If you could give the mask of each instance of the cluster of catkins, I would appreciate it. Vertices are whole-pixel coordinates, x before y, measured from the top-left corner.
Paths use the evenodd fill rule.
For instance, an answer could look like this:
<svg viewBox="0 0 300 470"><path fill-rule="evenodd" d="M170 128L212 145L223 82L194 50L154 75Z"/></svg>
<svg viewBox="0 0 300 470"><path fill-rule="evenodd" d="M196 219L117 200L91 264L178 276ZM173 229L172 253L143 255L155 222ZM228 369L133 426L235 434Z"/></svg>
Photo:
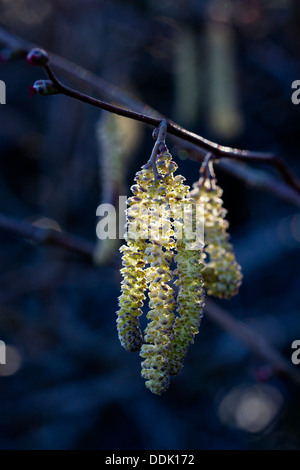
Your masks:
<svg viewBox="0 0 300 470"><path fill-rule="evenodd" d="M205 291L210 295L227 298L237 293L241 280L240 267L235 259L232 247L228 242L227 223L224 219L226 212L222 205L222 191L213 180L203 180L203 184L198 184L190 197L190 188L183 184L185 178L180 175L174 176L177 166L165 145L162 145L156 160L157 173L156 178L149 162L136 174L135 183L131 188L133 196L128 199L126 244L121 247L123 267L121 271L123 278L119 300L120 309L117 313L117 326L119 338L122 345L128 351L139 351L142 358L142 376L146 381L146 387L158 396L168 388L171 375L177 375L180 371L189 346L198 332L203 312ZM143 334L140 328L140 318L147 293L149 298L148 323ZM204 217L204 238L197 236L197 224L202 223Z"/></svg>

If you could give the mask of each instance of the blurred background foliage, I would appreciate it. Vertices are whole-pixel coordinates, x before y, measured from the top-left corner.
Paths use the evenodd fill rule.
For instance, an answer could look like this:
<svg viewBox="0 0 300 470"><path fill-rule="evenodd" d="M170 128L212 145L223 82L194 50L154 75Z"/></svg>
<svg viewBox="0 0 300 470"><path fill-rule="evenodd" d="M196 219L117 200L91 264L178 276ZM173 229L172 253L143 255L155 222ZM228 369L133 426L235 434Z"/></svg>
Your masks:
<svg viewBox="0 0 300 470"><path fill-rule="evenodd" d="M299 388L288 379L275 375L270 365L252 353L232 335L204 317L199 334L186 359L183 372L171 382L170 389L159 398L146 390L140 375L140 357L123 351L118 341L115 322L120 283L118 247L98 245L95 266L59 249L40 246L6 232L0 232L0 338L7 343L7 365L0 368L0 449L299 449L300 423ZM224 145L279 153L299 176L299 108L291 103L291 83L300 78L300 6L298 0L159 0L130 1L74 0L0 0L0 24L8 30L88 69L191 130ZM7 85L7 104L0 108L0 212L42 226L67 231L96 243L97 206L102 202L117 203L119 194L127 195L135 173L151 154L151 129L131 121L117 118L63 96L28 98L28 87L44 73L27 65L24 60L1 60L0 77ZM299 208L265 192L250 189L243 183L217 168L218 179L222 187L236 253L245 275L239 295L232 300L218 303L267 339L290 361L292 340L299 339L299 259L300 219ZM197 179L199 164L188 160L170 140L169 145L189 185ZM7 52L5 44L1 44L3 58Z"/></svg>

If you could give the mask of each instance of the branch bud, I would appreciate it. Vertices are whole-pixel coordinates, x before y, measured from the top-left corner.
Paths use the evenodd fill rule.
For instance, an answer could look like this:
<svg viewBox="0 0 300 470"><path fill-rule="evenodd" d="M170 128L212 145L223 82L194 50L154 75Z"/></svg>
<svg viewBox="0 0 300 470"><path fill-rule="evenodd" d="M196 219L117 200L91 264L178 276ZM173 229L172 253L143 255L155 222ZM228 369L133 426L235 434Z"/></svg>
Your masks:
<svg viewBox="0 0 300 470"><path fill-rule="evenodd" d="M48 80L39 80L29 87L29 93L31 97L35 95L35 94L46 95L51 95L58 94L58 91L52 81Z"/></svg>
<svg viewBox="0 0 300 470"><path fill-rule="evenodd" d="M49 61L49 57L47 52L45 50L38 48L33 48L27 55L26 61L31 65L36 66L42 66L46 65Z"/></svg>

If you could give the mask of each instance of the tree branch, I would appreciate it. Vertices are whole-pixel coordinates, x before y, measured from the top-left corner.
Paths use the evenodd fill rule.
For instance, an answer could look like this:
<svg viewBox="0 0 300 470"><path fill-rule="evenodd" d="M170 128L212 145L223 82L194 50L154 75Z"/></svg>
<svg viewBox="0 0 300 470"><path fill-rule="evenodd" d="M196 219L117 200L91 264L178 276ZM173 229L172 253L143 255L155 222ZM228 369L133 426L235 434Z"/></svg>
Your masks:
<svg viewBox="0 0 300 470"><path fill-rule="evenodd" d="M271 365L275 373L282 374L289 377L293 382L300 386L300 374L298 370L292 366L290 362L285 359L283 355L262 336L243 322L236 320L233 316L210 299L206 299L205 304L205 311L208 317L224 330L234 336L242 342L251 350Z"/></svg>
<svg viewBox="0 0 300 470"><path fill-rule="evenodd" d="M276 168L284 181L298 193L300 194L300 183L286 164L280 157L272 153L258 152L238 149L220 145L187 130L170 120L166 120L168 133L197 146L202 150L211 153L218 159L229 158L246 162L255 162L268 164ZM161 120L153 116L122 108L116 105L97 99L73 89L67 86L57 79L50 65L46 63L43 68L59 93L107 111L148 124L155 127L159 127Z"/></svg>
<svg viewBox="0 0 300 470"><path fill-rule="evenodd" d="M221 170L242 181L249 187L261 190L262 189L277 196L282 199L288 201L296 206L300 207L300 194L297 192L283 181L279 181L271 175L265 171L250 168L245 163L229 160L224 161L217 163Z"/></svg>
<svg viewBox="0 0 300 470"><path fill-rule="evenodd" d="M263 158L267 157L269 163L273 160L272 165L276 167L281 174L283 178L288 183L279 182L273 177L260 178L262 172L252 169L247 165L240 166L236 157L233 165L229 160L223 160L219 162L219 167L223 169L230 174L253 187L269 191L279 197L287 200L293 204L299 206L299 184L296 178L288 168L285 163L281 164L282 160L278 160L276 156L272 154L264 154ZM52 65L63 74L77 83L93 89L127 107L138 112L145 113L149 116L155 117L159 122L165 117L154 109L134 98L125 91L101 78L80 66L72 62L53 53L49 53ZM0 42L6 47L10 49L15 56L24 57L36 45L17 36L9 32L4 28L0 26ZM188 152L188 158L197 161L202 161L206 151L198 146L191 142L184 141L174 134L173 139ZM247 161L243 154L238 158L244 162L252 160L248 153ZM263 162L254 152L254 158L258 161Z"/></svg>
<svg viewBox="0 0 300 470"><path fill-rule="evenodd" d="M24 222L2 214L0 214L0 229L13 233L32 240L40 244L50 245L60 247L64 249L83 256L92 261L94 247L93 243L84 240L76 236L72 235L52 229L48 229L37 227L29 223Z"/></svg>

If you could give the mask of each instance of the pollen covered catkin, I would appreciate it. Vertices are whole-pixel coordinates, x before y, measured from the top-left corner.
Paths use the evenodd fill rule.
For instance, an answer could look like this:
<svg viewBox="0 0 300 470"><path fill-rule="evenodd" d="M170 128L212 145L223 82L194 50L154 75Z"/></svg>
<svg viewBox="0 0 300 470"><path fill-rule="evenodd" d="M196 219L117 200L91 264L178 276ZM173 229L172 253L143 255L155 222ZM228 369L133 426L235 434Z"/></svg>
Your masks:
<svg viewBox="0 0 300 470"><path fill-rule="evenodd" d="M119 339L123 347L127 350L133 352L140 349L143 339L139 324L139 317L142 313L141 307L143 306L143 301L145 297L144 292L146 287L145 283L144 262L142 257L143 249L142 244L130 241L127 246L123 245L120 249L123 254L123 267L121 271L123 278L121 285L122 294L119 298L119 304L120 308L117 313L117 326Z"/></svg>
<svg viewBox="0 0 300 470"><path fill-rule="evenodd" d="M173 216L176 241L176 255L175 259L177 266L175 272L177 279L175 282L179 288L177 299L177 316L173 326L169 356L169 371L170 375L177 375L181 369L190 344L194 342L194 337L199 331L200 322L203 315L204 299L204 286L202 274L203 264L201 261L201 255L203 248L203 239L199 235L199 231L196 230L197 224L202 223L201 212L193 199L188 197L189 187L183 184L183 177L176 177L174 183L173 191L177 199L181 198L180 211L175 210Z"/></svg>
<svg viewBox="0 0 300 470"><path fill-rule="evenodd" d="M216 183L215 179L204 179L201 185L196 185L193 195L197 203L203 205L205 222L204 229L204 234L205 246L203 256L203 261L205 265L203 272L203 276L207 293L209 295L221 298L230 298L237 294L242 281L241 267L236 260L234 253L232 244L228 242L229 238L228 229L229 224L225 219L227 212L223 205L222 197L223 191Z"/></svg>
<svg viewBox="0 0 300 470"><path fill-rule="evenodd" d="M170 251L164 247L158 242L149 245L145 252L146 258L150 266L147 270L146 276L149 290L149 311L146 317L150 320L144 332L144 339L145 343L142 346L140 354L143 359L141 376L146 380L146 387L150 389L153 393L160 395L169 386L169 375L167 355L170 345L170 334L174 319L175 300L173 289L167 284L173 277L170 267Z"/></svg>
<svg viewBox="0 0 300 470"><path fill-rule="evenodd" d="M169 208L170 201L168 195L169 187L166 175L174 172L175 166L171 161L171 155L166 150L157 156L159 179L151 182L148 187L149 200L151 204L150 211L150 223L149 242L145 251L145 258L148 265L146 272L146 277L149 294L149 311L146 317L150 320L145 330L144 341L140 354L143 359L141 376L146 379L146 386L154 393L159 395L166 390L169 384L168 352L170 348L170 337L174 320L175 302L174 290L167 284L174 278L170 265L174 256L173 251L175 246Z"/></svg>
<svg viewBox="0 0 300 470"><path fill-rule="evenodd" d="M119 298L119 304L120 308L117 314L117 328L120 341L123 347L130 352L138 351L141 347L143 339L139 324L139 318L142 313L142 308L145 299L146 281L146 273L145 268L146 262L144 254L147 245L146 241L148 225L148 221L143 216L147 211L146 206L148 199L147 186L152 177L151 171L145 169L138 173L136 179L137 183L131 187L133 195L127 202L128 206L125 238L127 243L121 247L123 268L121 270L123 278L121 285L121 294Z"/></svg>
<svg viewBox="0 0 300 470"><path fill-rule="evenodd" d="M228 241L226 212L222 204L222 191L211 177L202 178L191 193L189 186L184 185L184 177L180 175L174 176L177 166L163 141L158 138L148 163L135 175L135 183L131 188L133 196L128 199L127 220L126 244L121 248L123 267L121 271L123 277L117 322L118 333L122 345L129 351L140 351L142 362L141 376L146 380L145 386L153 393L159 395L168 388L171 376L176 375L180 372L189 347L198 331L203 313L205 290L211 295L228 298L237 293L242 277L240 267L235 259L232 246ZM149 299L147 317L148 322L143 335L140 329L139 321L147 290Z"/></svg>

